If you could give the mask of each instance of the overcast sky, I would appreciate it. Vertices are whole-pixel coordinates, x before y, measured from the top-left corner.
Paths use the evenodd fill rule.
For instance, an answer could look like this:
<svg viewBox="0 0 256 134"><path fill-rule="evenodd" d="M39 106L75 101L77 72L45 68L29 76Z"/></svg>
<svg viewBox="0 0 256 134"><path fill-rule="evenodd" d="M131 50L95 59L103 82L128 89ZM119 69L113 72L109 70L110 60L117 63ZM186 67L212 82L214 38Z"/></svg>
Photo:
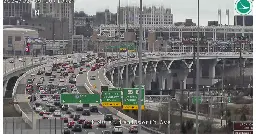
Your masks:
<svg viewBox="0 0 256 134"><path fill-rule="evenodd" d="M174 18L174 22L184 21L187 18L191 18L196 24L197 22L197 0L144 0L144 1L143 5L150 6L154 5L156 6L160 6L162 5L167 8L171 8ZM230 24L234 25L233 24L234 4L234 0L200 0L200 25L207 25L207 21L210 20L218 20L218 9L222 9L222 24L227 24L226 8L230 10ZM96 11L105 11L103 10L108 9L112 12L116 13L118 4L118 0L76 0L75 3L75 10L78 11L83 11L88 14L92 15L96 13ZM139 7L139 0L121 0L121 5L125 6L126 5L138 5Z"/></svg>

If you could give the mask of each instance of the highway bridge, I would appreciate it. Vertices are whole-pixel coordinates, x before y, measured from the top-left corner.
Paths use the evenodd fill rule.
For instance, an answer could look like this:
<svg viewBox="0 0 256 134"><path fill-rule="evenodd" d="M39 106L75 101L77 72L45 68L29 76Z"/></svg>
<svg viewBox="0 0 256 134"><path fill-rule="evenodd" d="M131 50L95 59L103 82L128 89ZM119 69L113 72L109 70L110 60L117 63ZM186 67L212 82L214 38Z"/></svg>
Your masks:
<svg viewBox="0 0 256 134"><path fill-rule="evenodd" d="M95 90L92 85L97 85L98 88L102 85L106 85L113 86L109 80L108 82L108 80L104 74L109 70L117 67L116 61L110 63L105 66L105 68L102 68L94 72L88 71L87 74L83 74L86 76L80 75L83 77L78 76L77 80L78 82L78 86L84 89L83 85L87 91L80 90L82 91L79 92L87 92L91 93ZM15 99L20 103L17 105L15 105L16 109L21 109L18 111L22 112L22 116L26 122L27 123L32 124L31 127L35 126L35 122L36 116L32 122L32 114L31 109L28 103L27 102L27 96L23 93L21 89L25 89L24 85L25 84L21 82L30 74L34 72L38 68L33 68L29 69L31 70L27 69L23 71L30 71L25 74L23 74L21 78L16 83L14 89L15 91L12 93L16 92L15 97ZM152 54L148 53L148 55L143 58L143 63L148 62L146 63L152 62L156 62L155 67L158 65L159 61L165 61L172 60L169 62L176 60L181 60L192 59L191 57L191 53L158 53ZM239 58L239 54L230 52L227 53L223 52L221 53L213 53L209 54L205 53L200 53L200 59L217 59L234 58ZM18 75L12 75L16 72L19 72L20 74L24 73L21 71L17 71L25 68L16 68L21 66L22 65L18 65L19 61L15 61L15 66L12 64L9 65L9 61L5 61L8 66L10 66L9 68L13 67L13 68L7 71L4 75L4 79L7 81L11 79L11 78L15 76L20 76ZM116 115L120 118L125 118L127 117L118 111L109 108L107 112L116 112L115 116ZM156 110L156 106L160 104L155 103L151 105L147 104L146 103L146 107L152 109L152 110ZM133 64L138 62L138 58L131 58L128 63ZM92 81L87 78L94 75L98 77L97 81ZM251 53L242 54L244 58L252 58L252 54ZM184 113L183 115L188 117L190 118L194 118L194 114L190 114ZM118 65L126 65L126 60L121 60ZM48 64L53 62L53 60L48 58L45 62L49 63ZM214 119L215 123L219 123L219 119ZM65 57L66 56L59 56L58 60L59 59L61 59ZM204 116L200 116L199 119L201 119L205 118ZM166 66L170 66L170 62ZM33 63L28 63L26 62L28 65ZM37 65L34 62L33 65ZM9 85L8 83L7 86ZM104 115L104 110L103 113Z"/></svg>

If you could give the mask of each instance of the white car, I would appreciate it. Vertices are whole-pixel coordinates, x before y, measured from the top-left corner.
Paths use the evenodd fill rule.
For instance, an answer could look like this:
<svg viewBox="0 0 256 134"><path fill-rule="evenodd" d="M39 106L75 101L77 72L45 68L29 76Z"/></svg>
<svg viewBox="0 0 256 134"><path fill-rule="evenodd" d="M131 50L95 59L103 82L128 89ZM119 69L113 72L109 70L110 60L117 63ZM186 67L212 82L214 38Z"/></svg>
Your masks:
<svg viewBox="0 0 256 134"><path fill-rule="evenodd" d="M48 101L48 97L43 97L42 100L44 101Z"/></svg>
<svg viewBox="0 0 256 134"><path fill-rule="evenodd" d="M20 58L17 60L22 61L23 61L23 58Z"/></svg>
<svg viewBox="0 0 256 134"><path fill-rule="evenodd" d="M42 107L40 106L36 107L35 106L35 111L38 112L42 111Z"/></svg>
<svg viewBox="0 0 256 134"><path fill-rule="evenodd" d="M54 115L55 116L56 116L60 117L61 115L61 114L60 110L55 110Z"/></svg>
<svg viewBox="0 0 256 134"><path fill-rule="evenodd" d="M59 81L61 82L65 82L65 79L64 78L60 78Z"/></svg>
<svg viewBox="0 0 256 134"><path fill-rule="evenodd" d="M123 133L123 131L122 126L115 126L112 131L112 134L117 133Z"/></svg>

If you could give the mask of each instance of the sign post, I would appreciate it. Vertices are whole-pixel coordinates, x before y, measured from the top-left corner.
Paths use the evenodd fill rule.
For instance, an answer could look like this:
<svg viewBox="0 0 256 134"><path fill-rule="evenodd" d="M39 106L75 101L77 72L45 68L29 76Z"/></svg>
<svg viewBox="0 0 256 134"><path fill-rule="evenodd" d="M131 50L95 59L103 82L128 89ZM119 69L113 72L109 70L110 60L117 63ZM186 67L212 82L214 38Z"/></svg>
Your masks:
<svg viewBox="0 0 256 134"><path fill-rule="evenodd" d="M115 107L120 107L122 102L122 92L120 91L103 91L101 95L102 103L101 102L102 106L108 107L111 106L109 107L117 106Z"/></svg>
<svg viewBox="0 0 256 134"><path fill-rule="evenodd" d="M142 97L141 95L142 100L138 100L139 96L138 97L139 92L139 88L123 88L123 110L138 110L138 101L141 101L142 106L141 107L143 111L145 108L144 101L145 103L145 91L144 87L141 91L142 91Z"/></svg>
<svg viewBox="0 0 256 134"><path fill-rule="evenodd" d="M60 99L61 103L66 104L85 104L96 103L100 103L100 95L98 94L61 94L61 95Z"/></svg>

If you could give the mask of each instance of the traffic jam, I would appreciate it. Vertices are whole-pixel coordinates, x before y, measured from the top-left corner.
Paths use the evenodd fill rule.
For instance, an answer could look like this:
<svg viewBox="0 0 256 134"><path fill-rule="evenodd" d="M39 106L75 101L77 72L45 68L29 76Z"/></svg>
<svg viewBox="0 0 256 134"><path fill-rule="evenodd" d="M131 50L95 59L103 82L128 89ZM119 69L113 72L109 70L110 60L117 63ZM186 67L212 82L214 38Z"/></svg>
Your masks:
<svg viewBox="0 0 256 134"><path fill-rule="evenodd" d="M93 58L82 58L79 62L70 60L72 56L68 56L66 61L61 63L54 63L38 70L36 74L32 74L27 78L26 83L26 94L30 94L28 98L31 106L35 112L39 115L41 119L45 120L50 119L59 119L63 121L63 134L70 134L76 132L87 132L93 134L90 130L96 127L102 129L101 134L108 134L123 133L120 119L114 119L112 114L104 114L103 119L98 121L89 117L92 115L99 114L98 106L87 104L62 104L60 101L60 94L70 93L75 94L80 94L78 89L76 83L77 76L82 74L88 71L95 71L101 67L105 65L104 59L99 59L93 60ZM129 129L129 133L137 133L137 125L131 125ZM111 129L107 128L106 122L111 122ZM96 80L95 75L89 79L92 80Z"/></svg>

